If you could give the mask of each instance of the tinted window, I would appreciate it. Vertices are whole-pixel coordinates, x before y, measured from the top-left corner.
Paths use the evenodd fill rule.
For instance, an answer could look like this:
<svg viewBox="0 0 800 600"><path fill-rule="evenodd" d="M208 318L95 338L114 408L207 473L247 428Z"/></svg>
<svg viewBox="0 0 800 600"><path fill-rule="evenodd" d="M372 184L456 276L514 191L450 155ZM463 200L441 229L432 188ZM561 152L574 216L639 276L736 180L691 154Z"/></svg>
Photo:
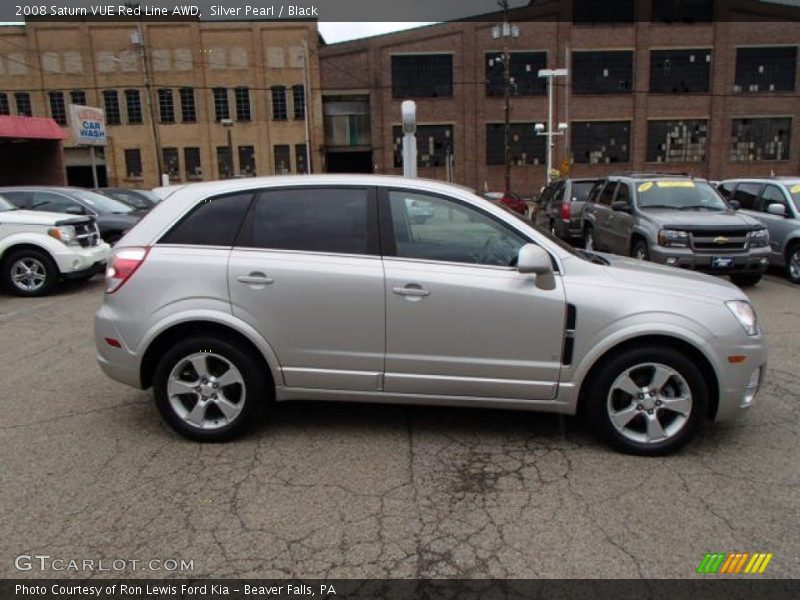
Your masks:
<svg viewBox="0 0 800 600"><path fill-rule="evenodd" d="M234 241L243 221L252 197L251 191L245 193L218 197L205 200L198 205L160 240L160 243L222 246L229 247L233 246Z"/></svg>
<svg viewBox="0 0 800 600"><path fill-rule="evenodd" d="M729 182L722 184L718 187L718 191L719 191L721 195L727 199L731 199L731 195L736 184L732 182Z"/></svg>
<svg viewBox="0 0 800 600"><path fill-rule="evenodd" d="M367 190L347 188L288 189L263 192L259 195L238 245L261 248L353 254L374 254L374 245L370 239L371 221Z"/></svg>
<svg viewBox="0 0 800 600"><path fill-rule="evenodd" d="M586 201L591 191L596 184L596 181L579 181L577 182L573 182L571 188L571 201Z"/></svg>
<svg viewBox="0 0 800 600"><path fill-rule="evenodd" d="M738 186L732 198L740 203L740 208L748 210L754 210L755 202L757 196L760 189L761 185L756 183L740 183Z"/></svg>
<svg viewBox="0 0 800 600"><path fill-rule="evenodd" d="M767 185L761 195L763 201L762 202L760 208L761 212L768 212L768 205L777 204L783 206L787 209L785 197L781 189L774 185Z"/></svg>
<svg viewBox="0 0 800 600"><path fill-rule="evenodd" d="M628 185L624 183L619 183L614 201L630 203L631 199L630 189Z"/></svg>
<svg viewBox="0 0 800 600"><path fill-rule="evenodd" d="M44 192L34 191L32 195L32 203L31 207L33 210L51 212L65 213L68 209L79 210L85 212L85 209L76 201L64 196L50 192Z"/></svg>
<svg viewBox="0 0 800 600"><path fill-rule="evenodd" d="M516 263L520 247L526 243L522 237L482 212L454 201L436 196L402 191L393 191L389 193L397 257L464 263L503 266L511 266Z"/></svg>
<svg viewBox="0 0 800 600"><path fill-rule="evenodd" d="M27 203L30 195L28 192L16 191L4 191L3 196L17 207L22 209L23 208L28 208Z"/></svg>
<svg viewBox="0 0 800 600"><path fill-rule="evenodd" d="M610 206L614 193L616 182L609 181L598 196L596 201L601 204L606 206Z"/></svg>
<svg viewBox="0 0 800 600"><path fill-rule="evenodd" d="M87 190L76 190L72 193L77 197L94 211L99 214L126 214L133 211L132 207L118 200Z"/></svg>

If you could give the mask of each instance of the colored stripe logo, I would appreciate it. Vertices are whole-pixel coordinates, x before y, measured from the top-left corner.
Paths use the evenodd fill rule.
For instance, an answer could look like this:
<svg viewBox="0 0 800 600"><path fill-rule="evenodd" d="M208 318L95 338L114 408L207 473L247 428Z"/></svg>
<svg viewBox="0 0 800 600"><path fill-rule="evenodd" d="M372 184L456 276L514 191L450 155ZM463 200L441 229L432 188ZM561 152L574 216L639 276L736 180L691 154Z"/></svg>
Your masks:
<svg viewBox="0 0 800 600"><path fill-rule="evenodd" d="M770 553L706 553L700 564L697 568L696 572L700 574L760 574L764 572L774 555Z"/></svg>

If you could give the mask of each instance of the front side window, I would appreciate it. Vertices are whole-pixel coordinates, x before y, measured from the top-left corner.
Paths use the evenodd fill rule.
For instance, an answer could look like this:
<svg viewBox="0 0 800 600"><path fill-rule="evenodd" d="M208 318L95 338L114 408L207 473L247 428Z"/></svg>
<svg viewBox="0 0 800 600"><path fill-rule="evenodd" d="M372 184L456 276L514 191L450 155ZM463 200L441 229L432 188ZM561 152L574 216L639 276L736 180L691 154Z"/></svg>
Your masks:
<svg viewBox="0 0 800 600"><path fill-rule="evenodd" d="M605 206L610 206L613 198L617 183L610 180L605 186L602 191L597 198L597 202Z"/></svg>
<svg viewBox="0 0 800 600"><path fill-rule="evenodd" d="M176 225L161 238L160 243L169 244L181 244L232 247L241 227L253 196L252 191L236 194L217 197L204 200L198 205Z"/></svg>
<svg viewBox="0 0 800 600"><path fill-rule="evenodd" d="M373 211L369 210L368 190L358 188L301 188L263 191L259 196L248 220L243 229L240 246L268 249L350 254L375 254L375 242L369 230L376 228L371 223L374 219Z"/></svg>
<svg viewBox="0 0 800 600"><path fill-rule="evenodd" d="M503 224L480 211L452 200L417 192L391 191L389 197L393 225L396 256L403 258L498 266L514 266L520 249L527 241Z"/></svg>
<svg viewBox="0 0 800 600"><path fill-rule="evenodd" d="M64 213L71 210L78 214L82 214L85 210L78 202L70 198L50 192L45 192L35 191L32 195L32 202L31 206L32 210L49 212Z"/></svg>
<svg viewBox="0 0 800 600"><path fill-rule="evenodd" d="M783 193L781 189L774 185L767 185L761 195L762 201L760 208L761 211L767 213L769 205L777 204L783 206L788 215L788 207Z"/></svg>
<svg viewBox="0 0 800 600"><path fill-rule="evenodd" d="M738 201L741 209L750 210L755 210L755 202L758 196L761 184L755 183L742 183L738 185L732 199Z"/></svg>

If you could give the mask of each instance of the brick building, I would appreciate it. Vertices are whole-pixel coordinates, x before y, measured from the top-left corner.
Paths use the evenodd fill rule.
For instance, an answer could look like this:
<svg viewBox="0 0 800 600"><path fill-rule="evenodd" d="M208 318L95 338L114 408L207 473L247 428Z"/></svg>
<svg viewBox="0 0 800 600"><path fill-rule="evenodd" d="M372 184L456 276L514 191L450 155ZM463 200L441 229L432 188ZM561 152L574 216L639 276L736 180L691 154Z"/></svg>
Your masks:
<svg viewBox="0 0 800 600"><path fill-rule="evenodd" d="M558 168L566 158L575 176L589 176L623 170L685 171L715 179L747 175L796 174L800 171L800 101L797 78L800 9L745 0L690 0L691 23L673 11L682 4L665 0L619 0L615 2L538 0L527 7L508 11L509 22L519 27L519 37L510 38L512 90L511 111L512 189L526 195L539 188L545 179L545 138L534 134L534 125L547 120L546 82L537 76L539 68L569 68L567 80L556 79L554 123L569 123L565 135L556 139L553 163ZM504 168L502 39L493 39L492 29L503 17L495 13L472 21L448 23L321 47L320 57L327 170L372 170L382 173L399 173L400 101L411 98L417 102L419 175L444 179L451 155L455 181L479 189L502 189Z"/></svg>
<svg viewBox="0 0 800 600"><path fill-rule="evenodd" d="M159 165L173 182L302 171L307 170L306 138L311 140L309 152L313 170L319 170L322 157L318 153L322 137L321 104L318 91L306 96L306 89L319 90L318 50L319 39L314 22L141 22L35 22L20 26L0 27L0 114L51 117L66 129L64 160L70 184L91 185L89 150L72 144L67 127L70 104L83 104L105 108L108 142L101 164L101 183L128 187L152 187L160 184Z"/></svg>

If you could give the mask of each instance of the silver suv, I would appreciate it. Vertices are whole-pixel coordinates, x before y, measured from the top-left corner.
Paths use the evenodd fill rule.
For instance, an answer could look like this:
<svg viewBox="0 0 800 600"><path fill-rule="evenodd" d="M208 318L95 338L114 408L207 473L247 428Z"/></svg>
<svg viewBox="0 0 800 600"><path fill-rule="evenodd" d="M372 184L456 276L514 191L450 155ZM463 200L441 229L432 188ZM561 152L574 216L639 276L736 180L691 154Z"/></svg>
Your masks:
<svg viewBox="0 0 800 600"><path fill-rule="evenodd" d="M219 441L241 434L268 400L331 400L476 406L586 415L615 447L637 454L665 454L687 443L706 419L729 419L752 405L765 371L766 347L754 310L741 291L723 280L634 260L574 250L524 220L462 188L427 180L355 175L278 177L194 184L177 189L118 243L108 269L105 301L96 316L95 335L100 366L110 377L137 388L152 388L161 414L176 431L196 441ZM412 215L421 202L433 213L422 223Z"/></svg>

